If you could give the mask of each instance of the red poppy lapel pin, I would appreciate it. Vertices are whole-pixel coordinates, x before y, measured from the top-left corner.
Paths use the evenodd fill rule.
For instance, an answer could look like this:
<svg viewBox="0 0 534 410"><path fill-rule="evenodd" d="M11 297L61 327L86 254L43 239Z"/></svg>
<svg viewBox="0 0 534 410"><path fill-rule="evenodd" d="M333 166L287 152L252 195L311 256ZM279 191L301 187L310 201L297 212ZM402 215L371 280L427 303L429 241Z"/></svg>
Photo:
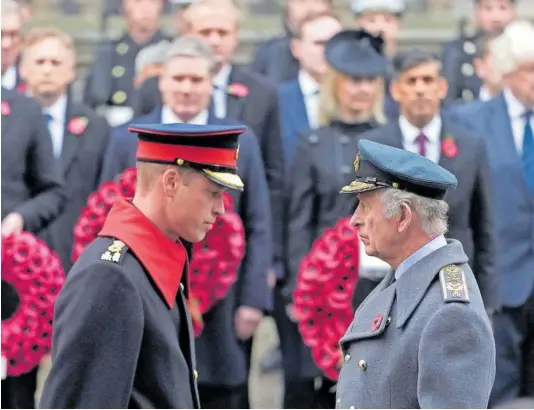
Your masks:
<svg viewBox="0 0 534 410"><path fill-rule="evenodd" d="M69 132L74 135L80 135L85 131L87 127L88 121L87 117L75 117L70 120L67 127L68 131Z"/></svg>
<svg viewBox="0 0 534 410"><path fill-rule="evenodd" d="M448 158L455 158L458 153L458 146L457 148L456 142L452 135L448 134L443 140L441 145L441 149L444 155Z"/></svg>
<svg viewBox="0 0 534 410"><path fill-rule="evenodd" d="M11 109L9 103L6 101L2 101L1 104L1 115L4 116L9 116L11 112Z"/></svg>
<svg viewBox="0 0 534 410"><path fill-rule="evenodd" d="M382 322L383 318L383 315L379 314L373 320L371 327L373 332L377 330L380 326Z"/></svg>
<svg viewBox="0 0 534 410"><path fill-rule="evenodd" d="M245 84L241 83L233 83L228 86L227 90L228 94L243 98L247 97L249 93L249 89Z"/></svg>
<svg viewBox="0 0 534 410"><path fill-rule="evenodd" d="M23 94L26 92L27 88L27 84L23 82L19 83L15 88L17 92Z"/></svg>

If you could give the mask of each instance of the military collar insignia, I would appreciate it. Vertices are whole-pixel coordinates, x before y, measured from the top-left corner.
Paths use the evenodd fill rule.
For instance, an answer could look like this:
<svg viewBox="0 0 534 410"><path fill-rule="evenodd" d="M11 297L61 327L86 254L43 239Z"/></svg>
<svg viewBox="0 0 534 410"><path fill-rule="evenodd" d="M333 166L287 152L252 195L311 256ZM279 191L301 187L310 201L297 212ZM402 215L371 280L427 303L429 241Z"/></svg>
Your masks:
<svg viewBox="0 0 534 410"><path fill-rule="evenodd" d="M117 263L120 263L123 257L128 249L122 241L118 240L113 240L113 242L101 256L101 260L106 261Z"/></svg>
<svg viewBox="0 0 534 410"><path fill-rule="evenodd" d="M464 302L466 303L470 301L464 271L455 264L450 264L441 269L439 273L444 302Z"/></svg>

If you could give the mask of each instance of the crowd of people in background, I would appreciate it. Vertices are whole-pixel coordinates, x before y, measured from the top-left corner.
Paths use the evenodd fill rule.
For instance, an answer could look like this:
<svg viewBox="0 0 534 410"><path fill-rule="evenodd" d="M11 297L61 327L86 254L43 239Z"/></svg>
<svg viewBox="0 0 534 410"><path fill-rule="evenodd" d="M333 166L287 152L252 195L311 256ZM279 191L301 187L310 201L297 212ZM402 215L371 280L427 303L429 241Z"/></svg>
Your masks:
<svg viewBox="0 0 534 410"><path fill-rule="evenodd" d="M74 95L72 84L78 79L74 38L56 27L24 27L31 19L26 2L2 0L2 159L2 235L27 231L37 234L59 255L66 273L72 266L73 228L91 192L136 164L137 138L127 131L130 124L245 124L249 130L240 137L239 175L247 187L233 204L246 229L246 255L233 291L204 316L205 329L196 342L200 402L204 408L250 408L248 382L255 331L266 314L276 319L280 348L265 359L265 367L281 367L284 377L283 408L335 408L335 384L319 371L300 335L292 298L300 263L322 232L353 212L356 205L352 197L338 195L339 188L353 180L353 162L362 138L414 152L438 163L457 177L459 186L444 197L449 206L448 237L459 240L466 251L493 326L497 354L496 375L490 407L504 406L520 397L534 397L534 24L518 16L515 0L475 0L473 20L477 32L447 41L439 54L399 46L406 6L403 0L351 0L354 27L344 27L329 0L284 0L284 35L262 42L248 66L232 61L239 44L239 10L232 0L181 1L174 9L176 33L162 28L163 0L122 0L122 15L127 25L122 37L99 42L81 96ZM45 378L47 363L38 370L2 381L2 408L33 408ZM387 274L389 266L379 259L367 256L361 247L358 283L351 302L355 310ZM2 310L14 302L2 296Z"/></svg>

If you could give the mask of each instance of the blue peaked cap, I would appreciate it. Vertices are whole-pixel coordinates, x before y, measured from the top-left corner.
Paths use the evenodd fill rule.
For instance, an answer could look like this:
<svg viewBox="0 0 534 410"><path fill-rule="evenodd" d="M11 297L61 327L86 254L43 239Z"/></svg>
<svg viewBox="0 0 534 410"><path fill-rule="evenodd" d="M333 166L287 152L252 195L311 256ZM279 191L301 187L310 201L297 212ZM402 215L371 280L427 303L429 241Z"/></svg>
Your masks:
<svg viewBox="0 0 534 410"><path fill-rule="evenodd" d="M365 192L383 188L392 188L399 189L432 199L443 199L448 189L457 187L458 180L452 173L425 157L408 151L381 144L368 140L360 140L358 145L359 151L354 162L356 174L356 179L348 185L342 188L340 192L344 194Z"/></svg>
<svg viewBox="0 0 534 410"><path fill-rule="evenodd" d="M384 40L379 36L374 36L364 30L344 30L334 36L325 43L325 58L329 65L337 71L349 77L378 77L383 76L387 73L388 63L386 59L383 55Z"/></svg>

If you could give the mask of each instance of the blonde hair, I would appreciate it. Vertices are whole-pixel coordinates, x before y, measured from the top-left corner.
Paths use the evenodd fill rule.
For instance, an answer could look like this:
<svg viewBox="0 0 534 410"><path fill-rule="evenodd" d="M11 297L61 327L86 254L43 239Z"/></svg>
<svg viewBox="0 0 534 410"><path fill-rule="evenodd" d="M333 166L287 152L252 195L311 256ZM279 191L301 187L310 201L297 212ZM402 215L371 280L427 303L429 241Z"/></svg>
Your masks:
<svg viewBox="0 0 534 410"><path fill-rule="evenodd" d="M322 80L320 88L320 100L319 123L322 126L328 125L332 120L338 118L338 106L337 97L335 94L336 83L340 77L346 77L342 74L329 66ZM384 111L385 89L384 80L379 77L376 81L377 92L370 116L376 121L381 124L387 121Z"/></svg>
<svg viewBox="0 0 534 410"><path fill-rule="evenodd" d="M69 51L72 55L74 60L76 59L76 51L73 40L71 36L65 32L55 27L39 27L33 29L26 35L22 52L22 59L29 48L47 39L56 39L62 43Z"/></svg>

